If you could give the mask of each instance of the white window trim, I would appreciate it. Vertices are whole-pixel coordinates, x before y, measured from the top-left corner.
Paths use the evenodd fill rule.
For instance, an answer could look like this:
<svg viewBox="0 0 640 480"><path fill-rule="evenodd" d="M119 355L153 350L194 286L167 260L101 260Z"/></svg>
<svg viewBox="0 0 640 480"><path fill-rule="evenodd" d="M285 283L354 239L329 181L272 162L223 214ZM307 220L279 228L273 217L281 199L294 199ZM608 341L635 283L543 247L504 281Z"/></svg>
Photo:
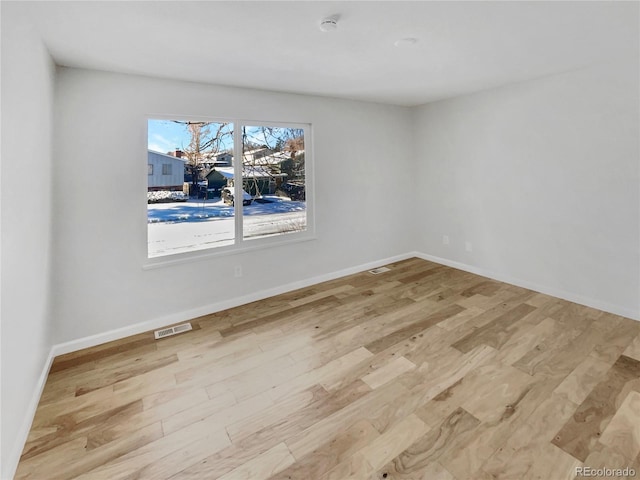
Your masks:
<svg viewBox="0 0 640 480"><path fill-rule="evenodd" d="M148 216L146 196L148 181L148 174L144 175L145 188L141 189L143 194L140 204L144 207L142 211L145 228L143 251L144 262L142 266L144 270L205 260L216 257L232 255L297 243L309 241L317 239L315 224L315 177L313 147L313 131L311 123L299 123L226 117L222 118L212 117L158 114L144 117L144 154L145 162L141 162L142 165L146 164L146 154L148 150L148 120L159 120L201 121L216 123L234 123L234 157L242 153L242 138L241 129L236 126L263 126L300 129L304 130L305 152L305 191L306 213L306 229L302 232L294 232L258 238L244 239L243 228L242 202L234 202L235 236L233 245L223 246L165 255L156 257L148 257ZM242 192L243 182L234 182L234 198L243 198ZM234 166L234 178L242 178L242 162L235 161Z"/></svg>

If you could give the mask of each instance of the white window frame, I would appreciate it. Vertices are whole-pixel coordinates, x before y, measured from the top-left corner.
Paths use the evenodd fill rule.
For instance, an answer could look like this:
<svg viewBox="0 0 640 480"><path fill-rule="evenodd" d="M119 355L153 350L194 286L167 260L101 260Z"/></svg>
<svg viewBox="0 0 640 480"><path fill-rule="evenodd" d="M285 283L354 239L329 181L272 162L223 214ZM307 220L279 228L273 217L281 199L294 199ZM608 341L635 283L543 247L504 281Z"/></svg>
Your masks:
<svg viewBox="0 0 640 480"><path fill-rule="evenodd" d="M144 117L144 157L146 165L148 146L148 120L159 120L198 121L216 123L232 123L234 127L233 135L234 169L234 178L242 178L242 146L242 126L293 128L303 130L305 146L305 195L306 229L301 232L292 232L264 237L244 239L243 210L242 202L234 202L234 217L235 223L234 244L154 257L148 257L148 214L146 196L148 184L148 175L144 176L145 187L141 189L144 195L140 203L144 207L143 214L145 229L144 241L143 270L197 261L212 257L230 255L307 241L316 240L315 217L315 203L313 137L313 127L311 123L305 123L259 120L234 117L211 117L157 114ZM234 183L234 198L242 198L243 181Z"/></svg>

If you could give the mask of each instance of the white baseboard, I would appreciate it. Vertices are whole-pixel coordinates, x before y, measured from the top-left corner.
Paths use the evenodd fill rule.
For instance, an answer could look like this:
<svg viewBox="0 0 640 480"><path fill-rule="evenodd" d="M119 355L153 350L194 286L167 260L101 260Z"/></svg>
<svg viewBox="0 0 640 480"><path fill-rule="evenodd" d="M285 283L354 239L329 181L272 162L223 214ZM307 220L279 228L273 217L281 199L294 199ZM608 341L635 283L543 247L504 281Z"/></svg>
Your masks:
<svg viewBox="0 0 640 480"><path fill-rule="evenodd" d="M25 444L32 425L41 396L46 383L51 365L55 356L52 348L49 353L46 361L39 378L28 406L27 412L14 444L13 450L8 458L3 459L3 465L2 480L6 480L13 479Z"/></svg>
<svg viewBox="0 0 640 480"><path fill-rule="evenodd" d="M162 328L173 324L183 322L201 316L229 309L249 303L335 279L374 268L380 266L418 256L413 253L407 253L329 273L313 277L299 281L267 289L189 310L161 317L148 321L55 345L52 350L55 356L94 346L133 335Z"/></svg>
<svg viewBox="0 0 640 480"><path fill-rule="evenodd" d="M617 305L607 303L600 300L587 297L572 292L541 285L482 268L435 256L419 252L415 252L411 255L423 259L451 267L524 288L593 308L629 318L635 320L640 321L640 311L636 311Z"/></svg>

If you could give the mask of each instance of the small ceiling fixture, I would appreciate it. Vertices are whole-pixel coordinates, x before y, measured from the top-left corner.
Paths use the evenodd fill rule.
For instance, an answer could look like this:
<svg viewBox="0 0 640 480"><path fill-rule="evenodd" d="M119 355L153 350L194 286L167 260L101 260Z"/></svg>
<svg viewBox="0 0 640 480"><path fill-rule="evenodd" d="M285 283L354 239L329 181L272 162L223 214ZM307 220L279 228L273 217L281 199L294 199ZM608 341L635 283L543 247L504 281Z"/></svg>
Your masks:
<svg viewBox="0 0 640 480"><path fill-rule="evenodd" d="M393 44L397 47L406 47L411 46L417 43L419 39L412 37L408 37L397 40Z"/></svg>
<svg viewBox="0 0 640 480"><path fill-rule="evenodd" d="M337 30L337 25L338 17L336 16L332 16L330 17L325 18L320 22L319 26L320 30L324 32L331 32Z"/></svg>

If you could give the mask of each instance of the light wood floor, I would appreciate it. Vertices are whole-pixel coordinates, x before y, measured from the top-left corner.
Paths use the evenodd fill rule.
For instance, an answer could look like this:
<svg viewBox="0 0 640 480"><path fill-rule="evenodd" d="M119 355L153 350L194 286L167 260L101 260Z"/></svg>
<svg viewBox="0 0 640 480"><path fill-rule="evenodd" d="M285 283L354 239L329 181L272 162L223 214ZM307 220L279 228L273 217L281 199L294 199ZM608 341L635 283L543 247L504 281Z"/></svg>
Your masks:
<svg viewBox="0 0 640 480"><path fill-rule="evenodd" d="M302 480L387 479L573 479L578 467L634 468L640 479L640 323L422 260L412 259L390 265L391 271L380 275L362 273L193 320L194 331L157 341L150 332L60 357L53 364L17 473L17 479L193 479L298 479Z"/></svg>

